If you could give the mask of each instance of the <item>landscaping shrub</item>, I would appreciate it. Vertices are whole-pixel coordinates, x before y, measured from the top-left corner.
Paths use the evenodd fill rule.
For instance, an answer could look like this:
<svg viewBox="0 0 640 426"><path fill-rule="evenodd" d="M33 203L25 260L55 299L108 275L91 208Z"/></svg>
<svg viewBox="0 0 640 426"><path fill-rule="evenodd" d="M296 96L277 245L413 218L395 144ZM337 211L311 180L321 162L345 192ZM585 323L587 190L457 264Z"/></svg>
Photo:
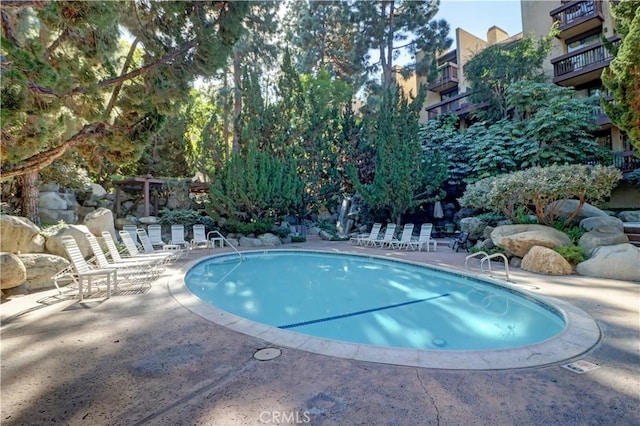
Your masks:
<svg viewBox="0 0 640 426"><path fill-rule="evenodd" d="M586 260L586 255L583 248L575 245L569 246L561 246L554 249L557 252L563 256L570 264L575 265Z"/></svg>

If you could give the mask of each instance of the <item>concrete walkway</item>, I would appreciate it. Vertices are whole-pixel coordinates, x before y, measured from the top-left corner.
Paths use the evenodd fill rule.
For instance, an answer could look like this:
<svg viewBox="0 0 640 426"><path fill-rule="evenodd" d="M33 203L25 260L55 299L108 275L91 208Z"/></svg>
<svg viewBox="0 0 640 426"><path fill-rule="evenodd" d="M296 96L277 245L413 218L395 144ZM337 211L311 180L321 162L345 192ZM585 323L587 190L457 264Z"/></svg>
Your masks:
<svg viewBox="0 0 640 426"><path fill-rule="evenodd" d="M270 361L257 361L252 355L260 349L274 345L209 322L178 302L169 291L176 273L185 271L195 260L211 253L201 250L177 264L149 287L124 287L108 300L96 296L80 301L56 297L56 290L3 300L0 310L1 328L1 425L36 425L59 424L86 425L224 425L299 424L347 425L640 425L640 283L578 277L547 277L511 270L513 281L534 293L561 299L591 314L603 333L596 347L576 358L600 366L581 375L557 365L507 370L447 370L397 366L321 355L280 346L283 354ZM455 253L443 245L435 252L405 252L355 248L344 242L310 241L282 247L293 248L364 252L463 270L466 253ZM477 270L477 260L469 265Z"/></svg>

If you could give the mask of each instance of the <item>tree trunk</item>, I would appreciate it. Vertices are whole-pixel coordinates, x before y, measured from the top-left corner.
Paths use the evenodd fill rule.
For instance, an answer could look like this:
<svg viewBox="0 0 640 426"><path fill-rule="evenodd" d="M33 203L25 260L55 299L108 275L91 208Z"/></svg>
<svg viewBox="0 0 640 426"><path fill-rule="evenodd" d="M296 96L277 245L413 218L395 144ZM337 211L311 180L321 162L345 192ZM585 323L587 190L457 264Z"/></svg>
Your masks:
<svg viewBox="0 0 640 426"><path fill-rule="evenodd" d="M234 93L234 122L233 135L232 150L233 154L238 154L240 151L240 136L239 134L241 130L240 121L240 116L242 108L241 76L241 62L240 53L234 50L233 63Z"/></svg>
<svg viewBox="0 0 640 426"><path fill-rule="evenodd" d="M39 190L38 185L39 171L33 171L20 176L21 184L21 193L22 191L21 206L22 216L26 217L34 223L39 225L40 221L38 208L39 200Z"/></svg>

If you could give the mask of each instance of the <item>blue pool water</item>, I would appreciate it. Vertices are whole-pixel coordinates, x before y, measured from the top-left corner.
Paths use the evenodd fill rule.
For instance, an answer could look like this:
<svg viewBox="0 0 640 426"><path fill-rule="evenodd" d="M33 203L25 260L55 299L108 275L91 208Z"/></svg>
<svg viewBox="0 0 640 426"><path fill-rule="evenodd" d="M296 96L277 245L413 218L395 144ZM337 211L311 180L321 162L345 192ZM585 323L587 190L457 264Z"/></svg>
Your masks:
<svg viewBox="0 0 640 426"><path fill-rule="evenodd" d="M566 327L562 316L551 307L528 295L460 274L392 260L352 255L295 251L244 252L242 262L236 254L210 258L195 265L186 275L185 282L191 292L204 301L230 313L261 323L300 333L336 340L383 346L447 350L477 350L511 348L541 342L559 334Z"/></svg>

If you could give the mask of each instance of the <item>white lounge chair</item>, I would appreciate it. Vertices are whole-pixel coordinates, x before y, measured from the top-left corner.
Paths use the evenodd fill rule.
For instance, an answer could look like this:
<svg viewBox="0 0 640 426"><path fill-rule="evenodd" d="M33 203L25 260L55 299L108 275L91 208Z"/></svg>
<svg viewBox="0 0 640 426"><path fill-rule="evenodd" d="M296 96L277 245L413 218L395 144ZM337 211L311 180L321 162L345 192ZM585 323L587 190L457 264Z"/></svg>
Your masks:
<svg viewBox="0 0 640 426"><path fill-rule="evenodd" d="M194 224L192 230L193 228L193 238L190 242L190 249L201 248L209 248L210 244L210 240L207 237L206 233L205 226L201 224Z"/></svg>
<svg viewBox="0 0 640 426"><path fill-rule="evenodd" d="M355 245L366 246L372 244L372 242L378 239L379 234L382 227L382 223L373 223L370 233L366 234L365 233L356 235L350 239L351 244Z"/></svg>
<svg viewBox="0 0 640 426"><path fill-rule="evenodd" d="M418 247L419 250L422 250L422 247L426 246L427 253L430 251L430 244L433 248L433 251L436 251L437 246L437 242L435 239L431 238L431 234L433 229L433 223L423 223L421 226L420 233L417 242L421 243Z"/></svg>
<svg viewBox="0 0 640 426"><path fill-rule="evenodd" d="M156 261L165 263L173 261L177 258L175 254L167 253L157 253L149 254L140 252L135 242L127 231L121 230L119 234L128 253L130 258L139 259L145 259L149 260L152 259Z"/></svg>
<svg viewBox="0 0 640 426"><path fill-rule="evenodd" d="M171 239L170 244L183 246L187 250L191 244L185 240L184 225L171 225Z"/></svg>
<svg viewBox="0 0 640 426"><path fill-rule="evenodd" d="M124 225L122 229L123 230L129 233L129 234L135 243L137 240L137 226L135 225Z"/></svg>
<svg viewBox="0 0 640 426"><path fill-rule="evenodd" d="M377 240L373 242L373 245L378 248L382 248L387 246L391 246L391 245L395 238L396 227L397 228L396 224L391 223L386 226L385 232L382 238Z"/></svg>
<svg viewBox="0 0 640 426"><path fill-rule="evenodd" d="M151 243L154 247L163 247L166 243L162 239L162 230L161 225L151 224L153 225L148 225L147 230L148 236Z"/></svg>
<svg viewBox="0 0 640 426"><path fill-rule="evenodd" d="M78 285L78 297L81 302L84 297L84 282L87 282L88 293L91 294L92 283L93 285L95 279L106 281L107 289L107 297L111 297L111 285L113 282L114 288L117 292L118 277L116 268L94 268L89 265L84 258L79 248L75 239L71 236L65 235L62 239L63 246L72 263L75 270L75 274L74 278Z"/></svg>
<svg viewBox="0 0 640 426"><path fill-rule="evenodd" d="M156 270L160 275L164 270L164 258L155 258L151 257L147 258L141 257L136 258L134 257L122 257L111 235L108 231L103 231L102 234L103 240L108 249L111 260L115 263L122 263L133 262Z"/></svg>
<svg viewBox="0 0 640 426"><path fill-rule="evenodd" d="M118 272L119 277L133 284L153 280L159 276L159 273L147 263L136 262L134 261L116 263L108 261L97 238L92 233L86 233L85 235L90 245L99 268L105 269L110 268L116 268Z"/></svg>
<svg viewBox="0 0 640 426"><path fill-rule="evenodd" d="M188 254L188 250L183 248L181 245L173 244L167 244L163 245L161 249L155 249L151 243L147 234L144 229L138 229L137 232L138 238L142 246L142 250L143 254L169 254L175 257L175 261L179 258L184 254Z"/></svg>
<svg viewBox="0 0 640 426"><path fill-rule="evenodd" d="M392 241L389 245L392 249L404 249L408 250L410 248L414 250L418 248L418 242L413 240L413 236L414 224L409 223L404 225L402 233L400 239Z"/></svg>

